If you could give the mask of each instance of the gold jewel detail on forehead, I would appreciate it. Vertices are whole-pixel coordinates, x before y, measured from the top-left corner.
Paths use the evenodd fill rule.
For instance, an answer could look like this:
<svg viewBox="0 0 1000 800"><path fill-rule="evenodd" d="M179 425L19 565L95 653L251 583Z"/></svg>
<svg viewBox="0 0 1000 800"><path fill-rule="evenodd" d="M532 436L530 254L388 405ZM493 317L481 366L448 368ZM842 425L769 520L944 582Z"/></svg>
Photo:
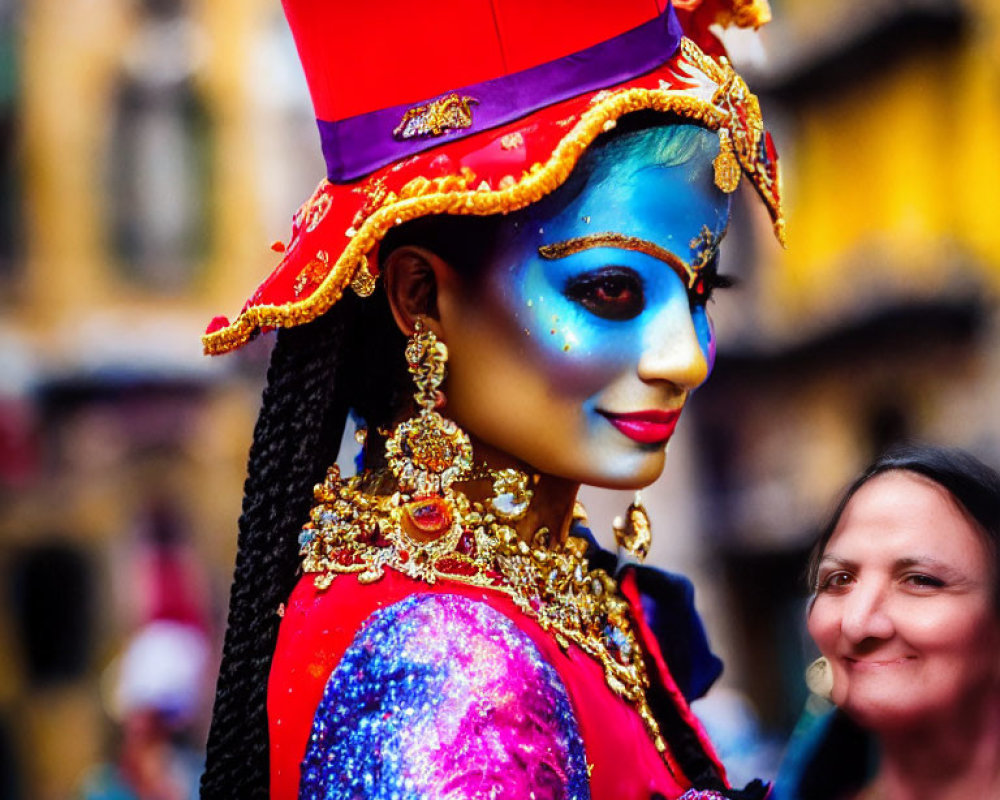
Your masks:
<svg viewBox="0 0 1000 800"><path fill-rule="evenodd" d="M709 265L718 253L724 234L720 236L715 234L707 225L703 225L699 235L690 240L689 247L694 257L692 267L695 273L700 273Z"/></svg>
<svg viewBox="0 0 1000 800"><path fill-rule="evenodd" d="M697 275L697 270L673 253L650 241L614 232L604 232L574 238L561 242L540 246L537 253L546 260L557 260L587 250L602 247L608 247L629 250L646 254L663 262L672 268L685 283L686 287L690 288L694 285Z"/></svg>

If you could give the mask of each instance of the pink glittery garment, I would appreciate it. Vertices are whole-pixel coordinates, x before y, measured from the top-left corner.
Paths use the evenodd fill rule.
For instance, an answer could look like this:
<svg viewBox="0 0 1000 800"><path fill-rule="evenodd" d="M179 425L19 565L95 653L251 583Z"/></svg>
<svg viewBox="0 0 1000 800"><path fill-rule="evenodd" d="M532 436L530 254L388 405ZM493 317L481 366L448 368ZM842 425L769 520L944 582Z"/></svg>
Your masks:
<svg viewBox="0 0 1000 800"><path fill-rule="evenodd" d="M583 800L590 797L586 761L577 723L561 680L530 639L508 619L487 604L456 595L415 595L370 616L328 681L314 721L301 772L299 798L332 800L342 798L534 798L538 800Z"/></svg>

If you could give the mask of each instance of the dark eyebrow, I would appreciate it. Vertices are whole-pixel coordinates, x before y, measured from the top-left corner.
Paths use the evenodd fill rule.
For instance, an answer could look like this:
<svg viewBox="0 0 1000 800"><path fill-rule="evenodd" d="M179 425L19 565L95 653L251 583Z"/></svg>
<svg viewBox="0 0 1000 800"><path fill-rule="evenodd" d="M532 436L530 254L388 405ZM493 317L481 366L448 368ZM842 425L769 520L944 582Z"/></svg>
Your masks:
<svg viewBox="0 0 1000 800"><path fill-rule="evenodd" d="M939 573L946 578L953 581L964 580L970 580L970 578L960 569L940 560L930 556L919 556L898 559L894 565L897 571L905 570L915 567L922 567L929 568Z"/></svg>
<svg viewBox="0 0 1000 800"><path fill-rule="evenodd" d="M609 247L634 251L649 255L665 263L673 269L689 289L694 285L697 275L696 271L686 262L673 253L654 243L637 237L628 236L614 232L606 232L592 234L538 247L539 256L547 260L557 260L585 250L603 247Z"/></svg>
<svg viewBox="0 0 1000 800"><path fill-rule="evenodd" d="M969 579L963 572L944 562L930 556L918 555L896 559L892 564L893 572L898 573L916 567L928 568L933 570L950 581L968 581ZM857 562L847 559L829 555L824 555L818 564L818 570L829 569L840 569L857 570L859 566Z"/></svg>
<svg viewBox="0 0 1000 800"><path fill-rule="evenodd" d="M818 566L821 568L825 566L829 566L837 568L856 569L857 567L857 563L851 560L829 555L823 555Z"/></svg>

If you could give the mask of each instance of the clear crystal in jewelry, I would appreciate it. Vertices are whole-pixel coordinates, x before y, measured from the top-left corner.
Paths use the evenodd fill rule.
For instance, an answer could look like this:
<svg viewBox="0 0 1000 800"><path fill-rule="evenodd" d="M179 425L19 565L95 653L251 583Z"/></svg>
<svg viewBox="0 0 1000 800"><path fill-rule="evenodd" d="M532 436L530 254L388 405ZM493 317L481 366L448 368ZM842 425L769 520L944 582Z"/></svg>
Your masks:
<svg viewBox="0 0 1000 800"><path fill-rule="evenodd" d="M490 502L491 507L500 518L506 521L515 521L521 519L526 513L534 493L528 488L528 476L516 469L504 469L494 474L493 490L494 494Z"/></svg>

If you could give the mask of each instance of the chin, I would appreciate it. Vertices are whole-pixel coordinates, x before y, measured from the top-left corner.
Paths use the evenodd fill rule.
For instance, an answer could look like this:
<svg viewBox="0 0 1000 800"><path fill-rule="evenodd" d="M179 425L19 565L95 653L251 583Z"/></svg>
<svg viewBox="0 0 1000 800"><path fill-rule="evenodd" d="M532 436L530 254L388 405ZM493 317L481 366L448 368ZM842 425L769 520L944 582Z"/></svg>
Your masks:
<svg viewBox="0 0 1000 800"><path fill-rule="evenodd" d="M919 690L911 687L908 691L888 692L876 693L872 696L857 694L852 696L843 704L837 703L859 726L873 731L905 730L926 725L929 716L935 715L935 710L928 704L919 702Z"/></svg>
<svg viewBox="0 0 1000 800"><path fill-rule="evenodd" d="M567 433L545 437L534 430L519 432L518 437L512 437L509 430L476 430L475 437L497 450L521 462L527 469L556 478L596 487L620 490L636 490L650 485L663 473L666 456L666 443L644 445L629 441L613 430L602 436L571 436ZM474 426L464 425L466 431L475 430Z"/></svg>
<svg viewBox="0 0 1000 800"><path fill-rule="evenodd" d="M663 472L665 461L665 448L661 446L656 450L639 454L631 453L610 457L606 455L599 461L595 458L586 474L575 478L580 483L601 488L620 490L637 490L647 487L656 481Z"/></svg>

